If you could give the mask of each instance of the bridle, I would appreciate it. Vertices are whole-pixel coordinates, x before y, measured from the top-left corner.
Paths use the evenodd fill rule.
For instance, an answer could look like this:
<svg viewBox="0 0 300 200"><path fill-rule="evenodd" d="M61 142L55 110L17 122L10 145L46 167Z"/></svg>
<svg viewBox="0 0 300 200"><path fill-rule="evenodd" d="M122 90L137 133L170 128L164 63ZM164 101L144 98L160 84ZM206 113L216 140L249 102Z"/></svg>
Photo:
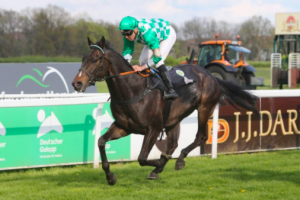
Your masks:
<svg viewBox="0 0 300 200"><path fill-rule="evenodd" d="M113 77L111 76L105 76L102 78L96 78L96 75L100 72L98 71L103 70L104 64L104 59L106 59L111 65L112 63L109 59L105 57L105 53L103 49L100 46L96 45L90 45L90 49L95 48L99 49L103 54L104 55L99 58L100 60L101 58L101 62L99 66L99 67L96 68L91 74L87 72L84 68L81 67L79 70L79 71L83 71L89 78L89 82L91 85L95 85L95 82L97 81L101 81L108 80L106 79Z"/></svg>
<svg viewBox="0 0 300 200"><path fill-rule="evenodd" d="M79 70L79 71L83 71L89 78L89 83L94 86L96 81L102 82L101 81L109 80L108 79L125 75L130 74L137 73L144 77L148 77L150 75L148 74L143 74L140 72L134 71L130 71L121 73L114 75L109 76L105 76L102 78L96 78L97 73L101 70L103 70L104 64L104 59L105 59L109 62L110 66L112 63L109 59L105 57L105 53L103 49L100 46L96 45L90 45L90 49L95 48L99 49L103 54L99 59L101 59L101 63L100 63L99 67L96 68L92 73L93 74L88 73L85 69L81 67ZM150 72L149 69L148 72Z"/></svg>
<svg viewBox="0 0 300 200"><path fill-rule="evenodd" d="M84 68L80 67L79 71L83 71L89 78L89 82L91 85L95 85L95 82L98 81L103 81L112 78L130 74L137 73L142 76L144 77L148 77L150 75L151 71L150 70L146 70L149 74L142 74L141 72L137 71L130 71L121 73L114 75L109 76L105 76L102 78L96 78L97 73L101 70L103 70L104 64L104 59L105 59L109 62L110 66L112 63L109 59L105 57L105 53L103 49L100 46L96 45L90 45L90 49L92 48L96 48L100 50L102 53L103 55L98 59L102 59L101 60L100 66L95 69L91 74L87 72ZM120 101L112 99L111 100L112 103L123 105L129 105L139 101L145 97L147 95L154 89L155 89L159 82L157 82L154 86L150 87L149 86L149 80L147 80L147 84L146 91L145 91L134 98L126 101Z"/></svg>

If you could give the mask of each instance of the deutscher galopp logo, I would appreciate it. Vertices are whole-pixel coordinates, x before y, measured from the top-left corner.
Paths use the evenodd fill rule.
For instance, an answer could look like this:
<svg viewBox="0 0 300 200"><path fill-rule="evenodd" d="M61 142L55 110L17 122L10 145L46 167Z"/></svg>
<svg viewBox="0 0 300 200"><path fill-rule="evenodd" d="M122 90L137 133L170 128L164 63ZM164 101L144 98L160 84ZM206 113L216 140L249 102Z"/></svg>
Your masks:
<svg viewBox="0 0 300 200"><path fill-rule="evenodd" d="M38 120L42 123L38 131L37 138L38 138L52 131L53 130L59 132L57 133L62 133L63 131L63 127L60 122L57 118L55 114L52 111L50 116L46 118L45 117L45 111L43 110L39 110L38 115Z"/></svg>

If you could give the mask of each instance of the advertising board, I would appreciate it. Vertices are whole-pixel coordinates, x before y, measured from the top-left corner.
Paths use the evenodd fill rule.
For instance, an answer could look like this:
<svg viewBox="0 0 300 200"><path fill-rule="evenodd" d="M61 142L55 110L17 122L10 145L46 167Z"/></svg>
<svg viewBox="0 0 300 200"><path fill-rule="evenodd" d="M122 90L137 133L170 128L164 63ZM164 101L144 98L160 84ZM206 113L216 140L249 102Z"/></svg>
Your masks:
<svg viewBox="0 0 300 200"><path fill-rule="evenodd" d="M0 93L11 94L43 94L70 93L74 93L75 91L72 86L72 82L82 63L5 63L0 65L1 72L0 75ZM88 87L86 91L88 93L97 93L97 87Z"/></svg>
<svg viewBox="0 0 300 200"><path fill-rule="evenodd" d="M256 106L259 108L261 119L252 113L243 109L237 110L230 106L220 107L218 138L218 153L228 153L249 151L270 150L292 148L299 148L300 138L300 118L299 114L300 110L300 97L269 97L265 98L261 98ZM211 128L213 126L208 123L209 129L208 133L209 137L201 153L210 154L211 150Z"/></svg>
<svg viewBox="0 0 300 200"><path fill-rule="evenodd" d="M43 166L93 162L94 156L95 124L97 104L80 104L78 105L44 106L28 107L4 107L0 108L0 170L12 168L34 167ZM106 149L109 160L117 160L130 159L130 136L116 141L107 143ZM101 134L105 133L108 127L113 121L109 106L109 103L103 105L102 114L103 120Z"/></svg>

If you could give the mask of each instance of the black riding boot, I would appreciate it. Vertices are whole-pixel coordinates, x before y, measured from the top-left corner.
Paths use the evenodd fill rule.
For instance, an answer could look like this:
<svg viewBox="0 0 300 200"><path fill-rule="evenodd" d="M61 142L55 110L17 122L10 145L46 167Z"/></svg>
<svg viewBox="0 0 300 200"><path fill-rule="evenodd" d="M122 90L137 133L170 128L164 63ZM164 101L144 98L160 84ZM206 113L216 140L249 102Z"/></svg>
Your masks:
<svg viewBox="0 0 300 200"><path fill-rule="evenodd" d="M162 77L162 79L164 83L167 88L167 91L164 91L164 98L168 100L173 100L177 98L178 96L174 89L173 88L173 87L168 71L167 71L165 66L163 65L161 65L158 69Z"/></svg>

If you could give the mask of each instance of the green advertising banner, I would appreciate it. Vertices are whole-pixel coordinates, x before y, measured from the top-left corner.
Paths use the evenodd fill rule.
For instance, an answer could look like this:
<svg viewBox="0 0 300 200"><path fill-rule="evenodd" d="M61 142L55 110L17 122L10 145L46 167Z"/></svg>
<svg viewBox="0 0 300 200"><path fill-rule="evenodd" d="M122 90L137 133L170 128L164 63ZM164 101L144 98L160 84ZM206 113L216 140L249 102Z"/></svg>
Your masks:
<svg viewBox="0 0 300 200"><path fill-rule="evenodd" d="M106 151L108 159L109 160L123 160L130 159L130 136L126 136L128 137L121 138L117 140L113 141L107 142L106 147ZM110 103L105 103L103 106L101 120L101 126L102 130L101 131L101 135L103 135L108 129L111 124L114 120L110 109Z"/></svg>
<svg viewBox="0 0 300 200"><path fill-rule="evenodd" d="M73 105L55 106L33 107L0 108L0 127L1 131L0 140L0 168L28 167L31 166L47 165L93 161L93 154L94 140L93 131L95 124L95 120L92 115L93 111L97 106L97 104L88 104L86 105Z"/></svg>
<svg viewBox="0 0 300 200"><path fill-rule="evenodd" d="M53 165L73 163L81 163L92 162L94 158L94 148L96 117L98 104L81 104L79 105L45 106L35 107L26 107L0 108L0 169L30 167ZM117 160L130 159L130 137L126 137L119 140L107 142L106 149L109 160ZM103 107L101 117L101 135L105 133L110 125L114 121L110 109L110 104L106 103Z"/></svg>

